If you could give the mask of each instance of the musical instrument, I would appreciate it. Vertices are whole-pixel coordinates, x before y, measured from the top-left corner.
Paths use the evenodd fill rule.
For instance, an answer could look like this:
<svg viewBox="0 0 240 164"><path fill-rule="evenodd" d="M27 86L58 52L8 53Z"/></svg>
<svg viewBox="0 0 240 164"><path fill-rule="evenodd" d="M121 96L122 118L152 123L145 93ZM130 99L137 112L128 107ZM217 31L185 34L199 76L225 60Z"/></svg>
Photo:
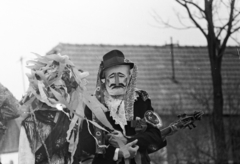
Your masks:
<svg viewBox="0 0 240 164"><path fill-rule="evenodd" d="M162 123L161 119L156 112L150 111L150 110L146 112L144 118L147 123L153 126L158 128L161 132L162 137L165 137L171 135L179 129L189 128L190 129L195 128L194 122L197 120L201 120L202 116L204 113L201 111L196 111L192 113L188 114L182 114L178 115L178 117L179 119L175 122L172 123L167 127L163 129L161 129L162 125Z"/></svg>

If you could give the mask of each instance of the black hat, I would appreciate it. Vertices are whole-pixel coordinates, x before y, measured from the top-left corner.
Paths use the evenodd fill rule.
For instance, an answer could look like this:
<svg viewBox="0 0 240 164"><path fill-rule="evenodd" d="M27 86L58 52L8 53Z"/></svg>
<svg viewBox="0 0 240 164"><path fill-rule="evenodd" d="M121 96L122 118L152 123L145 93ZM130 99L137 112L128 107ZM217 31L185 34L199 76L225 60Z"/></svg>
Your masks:
<svg viewBox="0 0 240 164"><path fill-rule="evenodd" d="M132 67L133 69L134 63L130 62L128 61L130 60L126 60L123 53L121 51L117 50L113 50L109 52L103 56L103 62L102 60L103 68L100 74L101 79L102 78L104 78L103 72L108 68L118 65L129 65L131 70Z"/></svg>

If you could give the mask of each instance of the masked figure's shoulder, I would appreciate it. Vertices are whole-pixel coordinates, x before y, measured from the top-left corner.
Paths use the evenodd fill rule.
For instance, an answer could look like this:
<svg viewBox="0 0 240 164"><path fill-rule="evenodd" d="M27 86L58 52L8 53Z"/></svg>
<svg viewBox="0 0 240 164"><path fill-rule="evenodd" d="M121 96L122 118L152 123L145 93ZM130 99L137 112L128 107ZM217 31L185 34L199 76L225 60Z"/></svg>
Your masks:
<svg viewBox="0 0 240 164"><path fill-rule="evenodd" d="M142 99L144 101L149 100L147 99L151 99L150 98L147 92L143 90L139 89L137 89L135 90L136 96L137 97L138 97Z"/></svg>

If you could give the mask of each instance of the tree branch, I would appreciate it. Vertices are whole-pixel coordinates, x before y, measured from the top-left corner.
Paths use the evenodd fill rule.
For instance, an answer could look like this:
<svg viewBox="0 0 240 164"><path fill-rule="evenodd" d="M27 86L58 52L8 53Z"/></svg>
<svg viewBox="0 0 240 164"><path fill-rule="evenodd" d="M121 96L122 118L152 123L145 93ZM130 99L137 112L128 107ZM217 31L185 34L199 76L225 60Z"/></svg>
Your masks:
<svg viewBox="0 0 240 164"><path fill-rule="evenodd" d="M224 29L229 25L229 22L226 23L226 24L221 27L219 27L219 31L216 37L218 38L221 34Z"/></svg>
<svg viewBox="0 0 240 164"><path fill-rule="evenodd" d="M185 3L180 2L180 0L176 0L176 2L177 2L181 5L187 10L189 17L193 22L197 28L201 31L206 38L207 38L207 35L204 30L200 25L193 17L190 11L189 7L188 7L186 2L188 1L184 0L183 0Z"/></svg>
<svg viewBox="0 0 240 164"><path fill-rule="evenodd" d="M240 14L240 11L239 10L233 18L234 21Z"/></svg>
<svg viewBox="0 0 240 164"><path fill-rule="evenodd" d="M235 0L232 0L230 4L230 11L229 20L227 24L228 24L228 27L226 35L220 48L219 52L218 56L219 54L219 57L222 57L223 55L223 51L225 50L226 46L226 44L229 38L232 33L233 32L235 32L240 29L238 28L231 32L232 28L233 17L234 13Z"/></svg>
<svg viewBox="0 0 240 164"><path fill-rule="evenodd" d="M234 23L233 21L233 26L232 24L233 27L237 25L240 21L240 18L238 21L237 19Z"/></svg>
<svg viewBox="0 0 240 164"><path fill-rule="evenodd" d="M151 25L158 28L169 28L169 27L174 29L181 30L185 30L189 29L196 28L195 26L188 26L184 25L180 18L178 17L180 16L177 16L178 20L182 26L185 26L183 27L179 27L171 25L168 21L164 21L156 12L156 11L153 10L154 14L152 16L155 20L156 22L163 25L164 26L161 26ZM178 15L177 13L176 15Z"/></svg>
<svg viewBox="0 0 240 164"><path fill-rule="evenodd" d="M230 25L231 22L233 24L231 25L232 27L237 24L238 24L238 23L240 20L238 20L235 19L240 15L240 11L237 11L234 7L234 5L230 8L230 17L231 15L232 13L232 18L231 20L229 16L229 18L227 23L221 27L218 29L220 29L217 35L217 38L220 36L222 31L225 30L226 27ZM233 13L234 15L234 10L236 10L237 12L234 16ZM224 2L220 1L226 6L228 7L230 6L227 6ZM235 20L237 21L235 22L234 23ZM235 32L238 30L234 31ZM232 31L231 34L233 33Z"/></svg>
<svg viewBox="0 0 240 164"><path fill-rule="evenodd" d="M232 31L231 30L231 34L232 34L238 31L239 29L240 31L240 26L236 28Z"/></svg>
<svg viewBox="0 0 240 164"><path fill-rule="evenodd" d="M182 15L176 12L176 14L175 14L177 17L179 22L183 27L188 28L197 28L194 26L187 26L183 23L181 18L183 18L180 16ZM184 17L183 19L185 19Z"/></svg>
<svg viewBox="0 0 240 164"><path fill-rule="evenodd" d="M189 4L197 8L200 12L200 13L205 20L206 18L205 13L203 9L198 5L195 3L194 2L185 0L185 3L188 4Z"/></svg>
<svg viewBox="0 0 240 164"><path fill-rule="evenodd" d="M200 20L201 19L205 19L206 21L206 17L205 16L201 14L200 16L198 15L196 14L198 13L192 13L194 17L198 18Z"/></svg>
<svg viewBox="0 0 240 164"><path fill-rule="evenodd" d="M194 2L185 0L184 2L192 5L195 7L204 14L204 10L195 3Z"/></svg>

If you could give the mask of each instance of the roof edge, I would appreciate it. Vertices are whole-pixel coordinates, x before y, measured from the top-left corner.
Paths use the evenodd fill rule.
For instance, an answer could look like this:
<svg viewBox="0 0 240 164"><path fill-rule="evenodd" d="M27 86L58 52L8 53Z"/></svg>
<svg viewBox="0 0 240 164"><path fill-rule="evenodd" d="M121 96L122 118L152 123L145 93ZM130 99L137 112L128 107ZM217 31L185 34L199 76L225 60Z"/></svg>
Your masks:
<svg viewBox="0 0 240 164"><path fill-rule="evenodd" d="M161 45L141 44L94 44L96 43L91 44L87 44L71 43L65 43L62 42L58 44L64 45L79 46L117 46L132 47L166 47L170 46L169 44ZM178 45L174 44L174 47L202 47L200 48L204 47L208 47L207 46L199 45L201 46L189 45Z"/></svg>

